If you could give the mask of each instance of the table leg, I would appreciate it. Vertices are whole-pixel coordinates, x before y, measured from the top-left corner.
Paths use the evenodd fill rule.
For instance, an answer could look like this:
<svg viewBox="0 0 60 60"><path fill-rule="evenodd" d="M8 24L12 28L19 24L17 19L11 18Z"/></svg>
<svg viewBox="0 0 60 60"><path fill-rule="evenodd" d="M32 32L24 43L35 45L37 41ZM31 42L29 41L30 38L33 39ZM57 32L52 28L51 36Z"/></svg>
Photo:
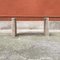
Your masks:
<svg viewBox="0 0 60 60"><path fill-rule="evenodd" d="M11 28L12 26L12 36L16 36L17 32L16 22L16 18L11 18L12 24Z"/></svg>
<svg viewBox="0 0 60 60"><path fill-rule="evenodd" d="M50 18L46 17L44 19L44 32L45 36L49 36L49 19Z"/></svg>

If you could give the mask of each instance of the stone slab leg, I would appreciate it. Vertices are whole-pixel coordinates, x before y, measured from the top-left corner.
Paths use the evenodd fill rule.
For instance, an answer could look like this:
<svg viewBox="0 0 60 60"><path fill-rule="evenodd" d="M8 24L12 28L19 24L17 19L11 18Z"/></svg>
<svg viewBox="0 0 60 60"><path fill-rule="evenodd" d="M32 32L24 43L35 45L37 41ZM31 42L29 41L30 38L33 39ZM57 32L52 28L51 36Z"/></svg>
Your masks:
<svg viewBox="0 0 60 60"><path fill-rule="evenodd" d="M50 18L46 17L44 19L44 32L45 36L49 36L49 19Z"/></svg>
<svg viewBox="0 0 60 60"><path fill-rule="evenodd" d="M17 30L16 23L16 19L15 18L11 18L12 23L11 28L12 26L12 36L14 36L14 38L17 34Z"/></svg>

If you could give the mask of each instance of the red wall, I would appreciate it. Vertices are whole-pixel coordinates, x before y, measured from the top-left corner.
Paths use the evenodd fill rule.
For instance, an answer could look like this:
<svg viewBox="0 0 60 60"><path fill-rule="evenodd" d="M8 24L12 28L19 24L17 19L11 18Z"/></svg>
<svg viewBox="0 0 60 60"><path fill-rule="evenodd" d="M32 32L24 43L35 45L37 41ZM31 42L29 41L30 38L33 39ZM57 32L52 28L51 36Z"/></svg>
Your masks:
<svg viewBox="0 0 60 60"><path fill-rule="evenodd" d="M59 17L60 17L60 0L0 0L0 16L41 16L39 17L46 16Z"/></svg>

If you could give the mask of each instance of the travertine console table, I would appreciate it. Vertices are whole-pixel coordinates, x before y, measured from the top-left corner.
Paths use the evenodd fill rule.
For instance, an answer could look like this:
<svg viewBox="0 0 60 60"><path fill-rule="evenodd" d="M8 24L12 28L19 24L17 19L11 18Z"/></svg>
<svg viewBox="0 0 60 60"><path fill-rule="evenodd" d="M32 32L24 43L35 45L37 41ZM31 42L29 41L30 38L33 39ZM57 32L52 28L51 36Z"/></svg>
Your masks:
<svg viewBox="0 0 60 60"><path fill-rule="evenodd" d="M49 36L49 18L48 17L44 17L43 19L44 23L44 32L45 36ZM12 35L15 36L17 35L17 29L16 22L16 18L11 18L12 24ZM26 18L27 18L27 17L26 16Z"/></svg>

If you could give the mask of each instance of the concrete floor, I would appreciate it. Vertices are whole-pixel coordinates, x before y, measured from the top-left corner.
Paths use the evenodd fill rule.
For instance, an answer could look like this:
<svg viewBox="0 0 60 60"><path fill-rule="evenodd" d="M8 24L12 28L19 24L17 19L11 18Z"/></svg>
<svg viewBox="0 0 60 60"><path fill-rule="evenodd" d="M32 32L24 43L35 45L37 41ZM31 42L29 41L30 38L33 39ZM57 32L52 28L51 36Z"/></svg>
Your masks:
<svg viewBox="0 0 60 60"><path fill-rule="evenodd" d="M50 34L50 36L43 36L43 34L22 34L16 37L13 37L8 34L0 34L0 60L60 60L60 33L52 33L54 34Z"/></svg>

